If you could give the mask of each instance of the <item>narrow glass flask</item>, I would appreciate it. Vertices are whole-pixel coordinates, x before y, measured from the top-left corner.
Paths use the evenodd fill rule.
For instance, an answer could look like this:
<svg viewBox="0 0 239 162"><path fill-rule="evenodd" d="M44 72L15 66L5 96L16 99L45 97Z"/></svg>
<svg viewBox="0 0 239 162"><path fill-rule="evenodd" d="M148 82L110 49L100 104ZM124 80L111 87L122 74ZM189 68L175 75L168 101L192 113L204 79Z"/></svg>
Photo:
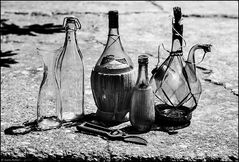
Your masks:
<svg viewBox="0 0 239 162"><path fill-rule="evenodd" d="M79 119L83 117L84 113L84 73L83 56L78 46L76 36L76 31L81 28L80 22L77 18L73 17L65 17L63 25L65 28L66 34L63 49L56 61L56 80L59 91L58 96L57 94L58 99L57 101L58 113L62 121L74 121Z"/></svg>
<svg viewBox="0 0 239 162"><path fill-rule="evenodd" d="M135 127L138 131L143 132L149 131L153 124L155 120L154 98L153 90L150 84L149 85L148 72L148 56L144 55L140 55L138 58L139 67L138 70L138 76L136 84L133 90L133 92L131 102L130 121L133 127Z"/></svg>

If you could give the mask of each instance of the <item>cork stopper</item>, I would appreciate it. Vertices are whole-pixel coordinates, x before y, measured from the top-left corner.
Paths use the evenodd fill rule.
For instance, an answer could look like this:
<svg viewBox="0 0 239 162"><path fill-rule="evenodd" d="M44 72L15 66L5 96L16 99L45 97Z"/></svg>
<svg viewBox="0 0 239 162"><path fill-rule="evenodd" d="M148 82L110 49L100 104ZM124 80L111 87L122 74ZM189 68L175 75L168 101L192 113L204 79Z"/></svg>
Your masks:
<svg viewBox="0 0 239 162"><path fill-rule="evenodd" d="M179 7L175 7L173 8L174 16L174 21L175 19L174 23L176 24L179 24L182 17L181 8Z"/></svg>
<svg viewBox="0 0 239 162"><path fill-rule="evenodd" d="M173 24L172 24L174 28L176 31L173 30L173 33L176 34L177 34L177 32L181 35L183 35L183 28L182 19L182 15L181 8L179 7L174 7L173 10L174 16L173 20Z"/></svg>
<svg viewBox="0 0 239 162"><path fill-rule="evenodd" d="M109 28L118 28L118 11L117 10L113 10L108 12L109 22Z"/></svg>
<svg viewBox="0 0 239 162"><path fill-rule="evenodd" d="M183 48L182 50L183 37L182 39L183 35L183 30L182 15L181 8L179 7L174 7L173 10L174 18L173 16L172 25L172 45L171 52L176 52L176 53L180 52L181 53L180 56L182 53Z"/></svg>

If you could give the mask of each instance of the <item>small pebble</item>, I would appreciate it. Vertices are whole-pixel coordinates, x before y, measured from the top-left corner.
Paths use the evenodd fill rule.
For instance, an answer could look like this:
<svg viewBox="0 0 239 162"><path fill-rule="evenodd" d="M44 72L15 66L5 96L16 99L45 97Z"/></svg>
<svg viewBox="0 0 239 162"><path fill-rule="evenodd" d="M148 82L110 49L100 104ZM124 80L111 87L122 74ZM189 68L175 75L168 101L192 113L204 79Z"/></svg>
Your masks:
<svg viewBox="0 0 239 162"><path fill-rule="evenodd" d="M187 146L183 144L179 145L181 148L187 148Z"/></svg>
<svg viewBox="0 0 239 162"><path fill-rule="evenodd" d="M77 136L74 134L68 134L67 137L71 139L73 139Z"/></svg>
<svg viewBox="0 0 239 162"><path fill-rule="evenodd" d="M21 142L18 142L22 145L29 145L31 143L27 142L23 142L25 141Z"/></svg>
<svg viewBox="0 0 239 162"><path fill-rule="evenodd" d="M68 129L64 131L66 132L67 133L73 132L72 131Z"/></svg>
<svg viewBox="0 0 239 162"><path fill-rule="evenodd" d="M27 150L32 153L35 152L36 152L36 150L32 148L29 148L28 146Z"/></svg>
<svg viewBox="0 0 239 162"><path fill-rule="evenodd" d="M21 73L25 75L28 75L30 73L27 71L22 71Z"/></svg>

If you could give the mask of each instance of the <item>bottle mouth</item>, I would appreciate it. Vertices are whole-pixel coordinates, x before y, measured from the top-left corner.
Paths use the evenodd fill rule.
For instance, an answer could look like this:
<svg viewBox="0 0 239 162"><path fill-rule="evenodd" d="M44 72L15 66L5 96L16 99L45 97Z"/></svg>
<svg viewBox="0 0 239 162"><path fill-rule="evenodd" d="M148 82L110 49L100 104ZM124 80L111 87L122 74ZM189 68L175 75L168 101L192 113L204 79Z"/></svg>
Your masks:
<svg viewBox="0 0 239 162"><path fill-rule="evenodd" d="M66 29L75 29L73 30L81 29L81 24L79 20L74 16L68 16L70 17L65 17L63 21L63 27Z"/></svg>
<svg viewBox="0 0 239 162"><path fill-rule="evenodd" d="M74 23L76 18L74 17L67 17L66 19L66 23Z"/></svg>
<svg viewBox="0 0 239 162"><path fill-rule="evenodd" d="M107 13L110 15L118 15L118 10L111 10Z"/></svg>
<svg viewBox="0 0 239 162"><path fill-rule="evenodd" d="M146 55L142 55L138 56L138 63L140 64L144 63L148 64L148 56Z"/></svg>

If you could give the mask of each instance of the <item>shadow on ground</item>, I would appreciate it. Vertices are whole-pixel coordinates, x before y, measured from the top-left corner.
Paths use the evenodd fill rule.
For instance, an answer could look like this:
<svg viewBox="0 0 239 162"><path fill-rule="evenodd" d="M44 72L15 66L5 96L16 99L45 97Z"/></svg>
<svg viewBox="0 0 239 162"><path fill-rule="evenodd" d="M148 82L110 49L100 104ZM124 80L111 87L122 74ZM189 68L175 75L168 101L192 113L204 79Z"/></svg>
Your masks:
<svg viewBox="0 0 239 162"><path fill-rule="evenodd" d="M8 19L2 19L1 22L0 27L1 25L1 35L13 34L22 35L36 36L37 35L33 33L46 34L51 34L64 32L62 25L54 25L53 23L43 24L44 25L35 24L27 26L19 27L19 26L12 23L10 24L7 23Z"/></svg>
<svg viewBox="0 0 239 162"><path fill-rule="evenodd" d="M12 51L6 51L4 52L0 51L0 67L10 67L10 64L14 64L18 63L15 59L11 58L8 57L10 57L18 54Z"/></svg>
<svg viewBox="0 0 239 162"><path fill-rule="evenodd" d="M68 128L70 127L74 127L78 125L80 125L85 122L88 122L98 126L103 127L106 129L108 129L110 127L118 125L122 123L111 123L102 121L98 119L97 118L95 113L90 113L92 114L86 114L85 117L80 120L71 122L62 123L59 125L60 126L52 129L56 129L62 127ZM37 120L33 120L35 121L27 121L23 123L20 125L15 125L8 128L4 131L6 135L20 135L27 134L31 132L38 131L47 131L45 130L39 129ZM183 125L179 125L176 127L171 125L171 126L160 124L154 124L151 129L152 130L156 131L160 131L168 133L169 135L173 135L178 133L177 131L178 129L182 129L189 126L190 125L190 121ZM137 131L134 127L130 125L129 127L129 125L125 127L118 130L120 130L125 133L131 135L135 135L139 134L146 133L150 130L148 130L145 132L141 132ZM84 133L97 136L101 134L93 133L91 131L87 132L83 131ZM78 132L80 131L75 131Z"/></svg>

